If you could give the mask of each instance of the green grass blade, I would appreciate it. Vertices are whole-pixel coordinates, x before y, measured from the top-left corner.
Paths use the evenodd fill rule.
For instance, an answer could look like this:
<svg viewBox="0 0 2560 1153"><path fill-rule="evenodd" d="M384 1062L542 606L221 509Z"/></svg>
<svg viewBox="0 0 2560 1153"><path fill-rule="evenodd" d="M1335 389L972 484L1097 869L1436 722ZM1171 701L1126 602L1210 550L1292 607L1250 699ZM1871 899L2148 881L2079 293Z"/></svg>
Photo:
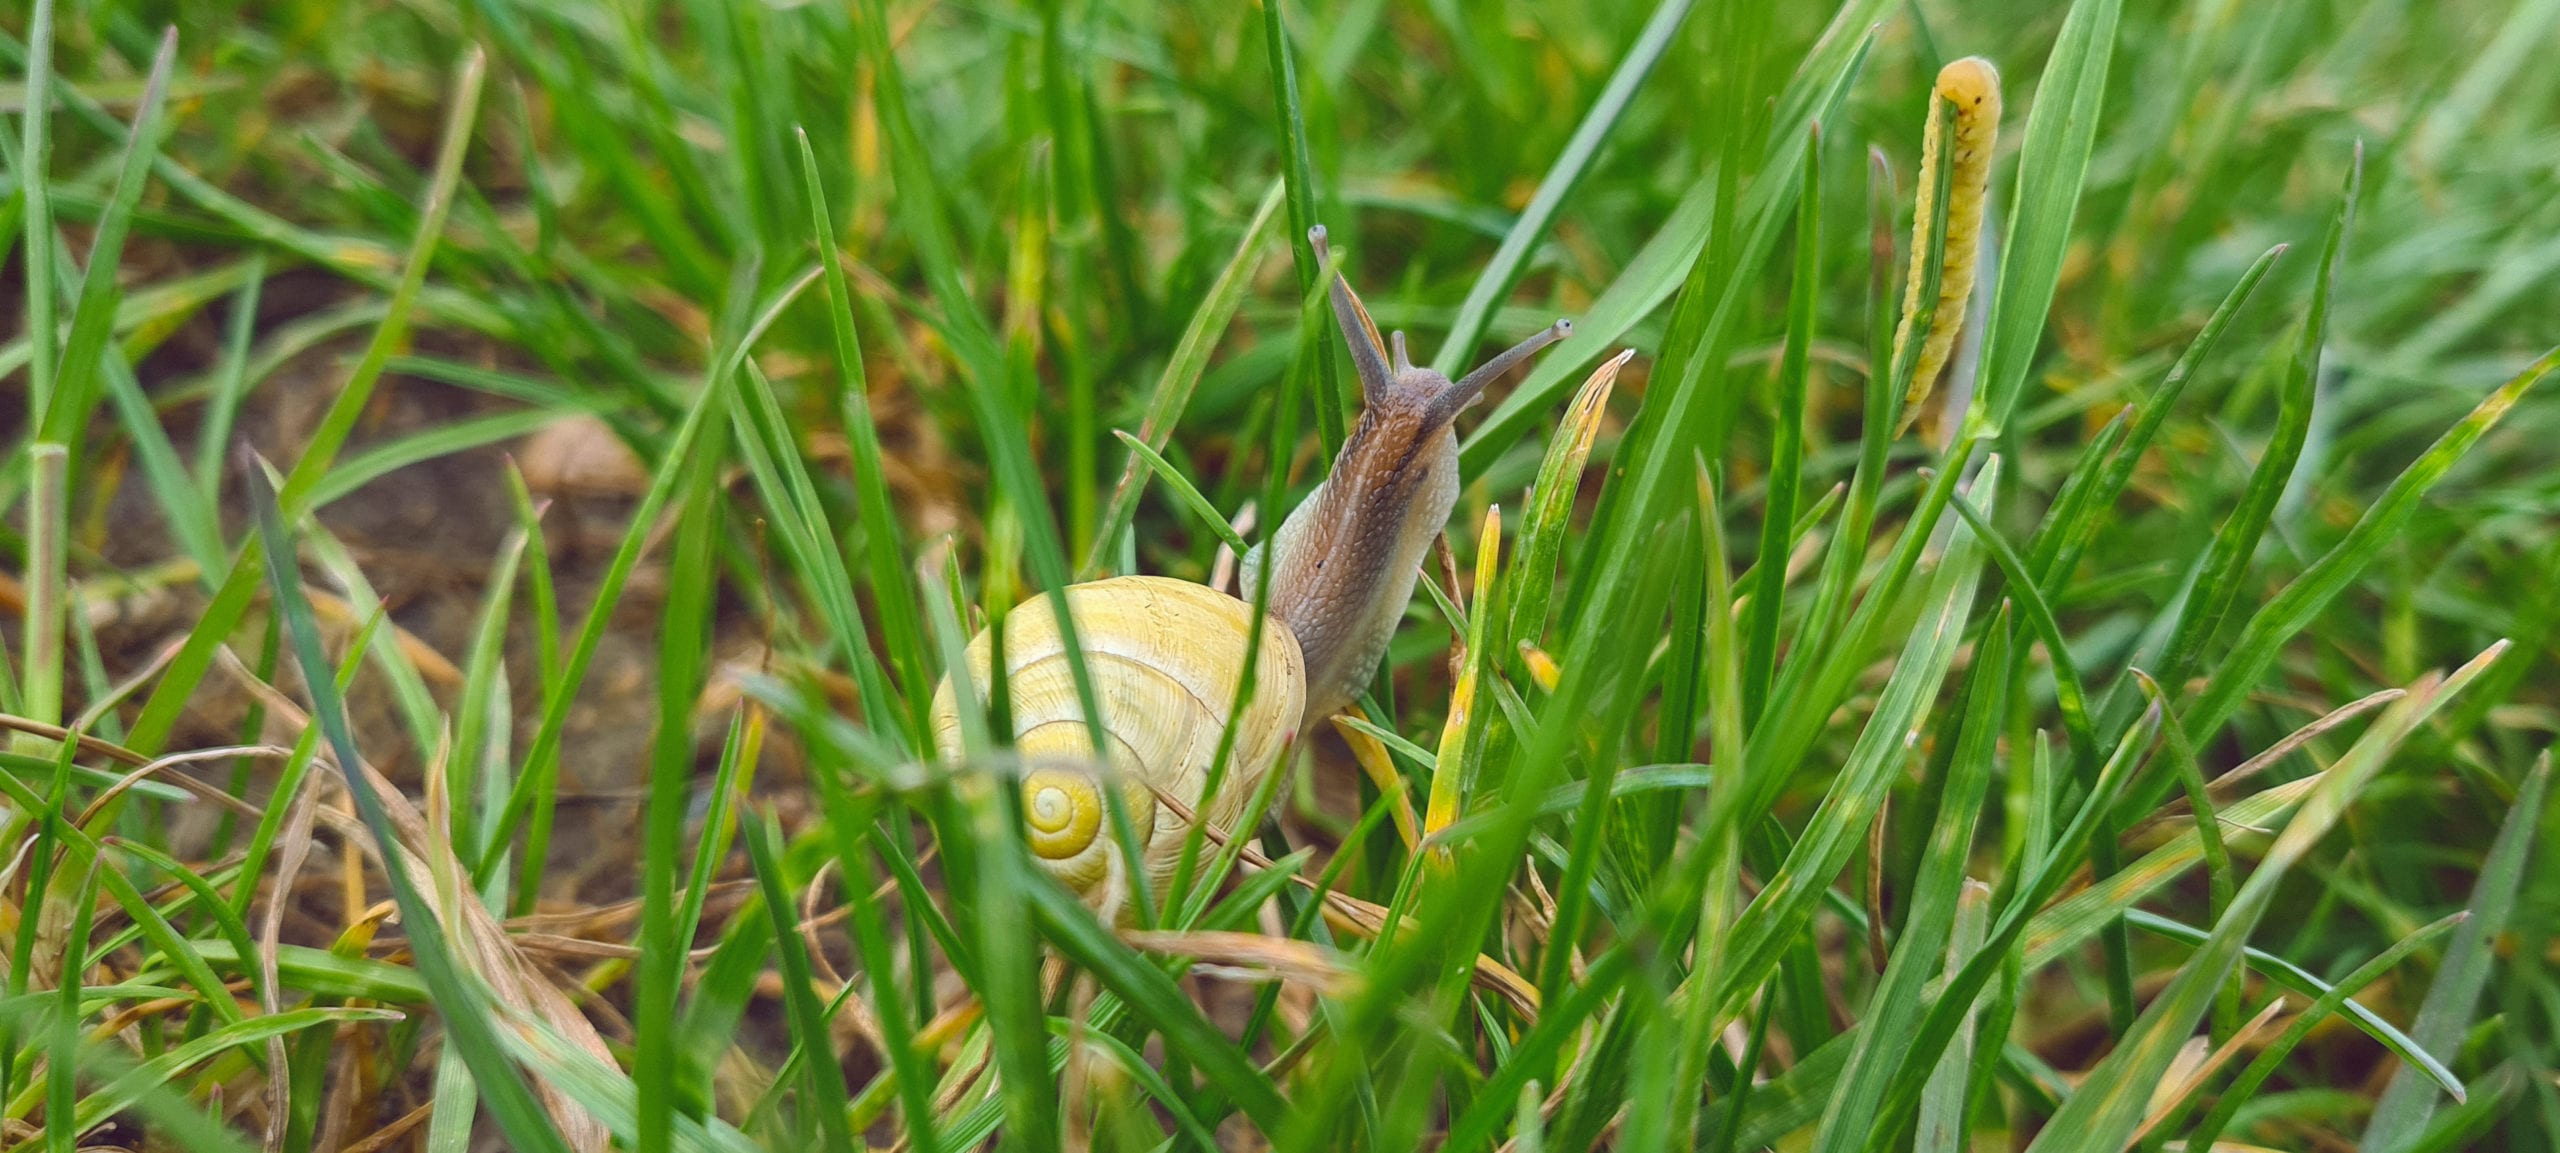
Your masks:
<svg viewBox="0 0 2560 1153"><path fill-rule="evenodd" d="M1933 1074L1923 1095L1913 1153L1958 1153L1970 1147L1968 1105L1971 1087L1968 1076L1976 1043L1974 1016L1968 1016ZM1947 962L1951 967L1980 948L1986 925L1991 889L1978 881L1965 881L1955 913L1954 931L1949 937Z"/></svg>
<svg viewBox="0 0 2560 1153"><path fill-rule="evenodd" d="M28 18L23 102L21 106L21 141L15 166L22 206L25 324L32 351L28 368L28 427L40 427L52 403L58 379L57 312L53 267L55 235L50 186L51 151L50 112L54 104L53 52L55 0L36 0Z"/></svg>
<svg viewBox="0 0 2560 1153"><path fill-rule="evenodd" d="M873 1018L880 1022L891 1075L896 1080L908 1145L922 1153L937 1153L943 1147L933 1125L931 1067L914 1046L915 1021L897 984L890 951L890 936L871 893L874 879L862 841L865 830L873 827L870 811L838 780L827 765L815 772L820 799L828 817L828 832L841 875L845 899L850 908L849 932L861 957L872 1000ZM910 886L901 878L911 913L917 908L920 884ZM969 958L953 955L955 968L966 964Z"/></svg>
<svg viewBox="0 0 2560 1153"><path fill-rule="evenodd" d="M1127 439L1131 452L1107 505L1081 573L1087 580L1106 572L1106 558L1115 553L1134 516L1148 471L1141 466L1164 449L1190 403L1207 363L1243 300L1268 239L1268 230L1282 203L1283 188L1276 183L1264 196L1232 255L1201 301L1147 399L1136 439Z"/></svg>
<svg viewBox="0 0 2560 1153"><path fill-rule="evenodd" d="M1025 887L1025 900L1041 931L1070 959L1093 974L1224 1092L1267 1134L1281 1131L1284 1105L1274 1085L1219 1032L1162 971L1108 933L1085 907L1061 888L1043 879Z"/></svg>
<svg viewBox="0 0 2560 1153"><path fill-rule="evenodd" d="M2552 778L2552 757L2547 748L2521 785L2474 882L2465 918L2449 943L2411 1031L2427 1053L2445 1061L2456 1056L2472 1026L2472 1018L2497 962L2495 945L2517 910L2519 895L2535 845L2537 826L2545 817L2543 799ZM2425 1130L2435 1109L2438 1087L2403 1065L2385 1089L2359 1143L2359 1151L2396 1150Z"/></svg>
<svg viewBox="0 0 2560 1153"><path fill-rule="evenodd" d="M715 444L728 418L722 379L739 368L749 350L809 282L805 279L761 310L720 358L680 424L666 441L661 457L615 553L599 582L576 640L546 694L543 716L506 804L490 830L490 852L475 865L475 885L486 885L498 849L510 842L539 799L552 794L568 711L658 518L686 473L684 467L707 431ZM536 820L526 850L528 868L539 867L547 837L546 822Z"/></svg>
<svg viewBox="0 0 2560 1153"><path fill-rule="evenodd" d="M2017 164L2018 177L1985 328L1975 404L1965 417L1969 432L1993 437L2005 429L2040 345L2059 280L2105 100L2110 63L2115 51L2121 0L2075 0L2064 19L2033 99Z"/></svg>
<svg viewBox="0 0 2560 1153"><path fill-rule="evenodd" d="M837 537L776 396L756 365L748 360L730 380L737 393L735 434L785 555L820 612L831 639L853 671L867 723L893 742L904 743L913 707L904 708L872 646L869 631L853 598L854 584L837 547ZM925 695L921 684L909 686L908 700Z"/></svg>
<svg viewBox="0 0 2560 1153"><path fill-rule="evenodd" d="M2076 754L2095 764L2098 746L2088 714L2085 691L2066 638L2050 605L2035 583L2027 564L1983 513L1962 495L1949 502L1980 540L2007 582L2012 598L2029 627L2046 648L2055 684L2057 703Z"/></svg>
<svg viewBox="0 0 2560 1153"><path fill-rule="evenodd" d="M2253 560L2282 493L2288 487L2309 431L2329 313L2333 277L2346 234L2351 227L2361 182L2362 160L2360 147L2346 179L2341 201L2329 225L2313 281L2313 292L2299 343L2286 374L2277 426L2237 506L2217 531L2202 575L2189 595L2161 664L2165 685L2182 686L2241 590L2242 577Z"/></svg>
<svg viewBox="0 0 2560 1153"><path fill-rule="evenodd" d="M1530 256L1551 230L1557 213L1583 179L1660 58L1669 48L1693 6L1692 0L1660 0L1592 104L1485 266L1478 273L1430 367L1455 380L1469 364L1495 307L1517 283Z"/></svg>
<svg viewBox="0 0 2560 1153"><path fill-rule="evenodd" d="M460 167L470 139L485 69L485 56L476 48L466 53L457 68L436 163L401 278L363 356L328 408L280 491L279 503L288 518L308 512L307 497L332 467L391 355L403 342L460 177ZM128 738L132 747L155 752L165 740L214 657L215 651L241 619L258 585L258 543L254 538L239 554L180 651L148 699Z"/></svg>
<svg viewBox="0 0 2560 1153"><path fill-rule="evenodd" d="M1950 542L1933 581L1925 609L1840 774L1785 863L1735 923L1729 968L1714 975L1719 1018L1729 1015L1776 963L1778 954L1806 924L1851 852L1864 842L1870 821L1907 756L1909 733L1947 673L1969 618L1984 554L1978 539L1968 530L1957 534ZM1974 490L1987 495L1998 488L1999 457L1989 458L1974 482Z"/></svg>
<svg viewBox="0 0 2560 1153"><path fill-rule="evenodd" d="M1671 296L1706 247L1713 210L1715 176L1708 175L1691 188L1651 238L1577 320L1575 333L1543 355L1529 375L1461 444L1461 469L1466 476L1475 477L1530 430L1572 379ZM1777 237L1793 199L1794 177L1810 125L1831 122L1851 82L1860 74L1874 39L1868 30L1886 6L1885 0L1847 0L1836 14L1821 40L1803 61L1779 102L1780 117L1770 131L1770 151L1760 171L1785 178L1756 181L1732 217L1745 236L1738 266L1756 268ZM1740 294L1737 286L1715 311L1728 313Z"/></svg>
<svg viewBox="0 0 2560 1153"><path fill-rule="evenodd" d="M1821 161L1820 130L1815 126L1804 150L1796 229L1797 254L1790 289L1785 347L1781 358L1761 537L1755 563L1758 578L1754 584L1744 636L1747 647L1742 668L1742 699L1745 717L1756 723L1765 705L1777 657L1779 627L1783 609L1786 560L1793 550L1793 525L1804 453L1806 392L1811 345L1814 341L1820 270Z"/></svg>
<svg viewBox="0 0 2560 1153"><path fill-rule="evenodd" d="M2006 900L1987 942L1941 986L1892 1079L1865 1147L1871 1153L1891 1147L1914 1115L1936 1068L1938 1055L1952 1042L1994 971L2011 964L2033 910L2050 900L2077 866L2080 854L2088 848L2090 834L2138 771L2155 734L2160 712L2154 708L2123 736L2072 819L2018 883L2004 885Z"/></svg>
<svg viewBox="0 0 2560 1153"><path fill-rule="evenodd" d="M2239 957L2249 934L2274 898L2276 887L2291 866L2334 826L2356 794L2376 775L2407 735L2486 667L2504 648L2499 645L2441 682L2430 677L2383 715L2302 804L2236 898L2232 908L2164 991L2153 1000L2132 1029L2073 1092L2030 1147L2030 1153L2064 1149L2117 1149L2131 1139L2154 1089Z"/></svg>
<svg viewBox="0 0 2560 1153"><path fill-rule="evenodd" d="M2288 246L2280 244L2269 249L2248 268L2188 344L2158 386L2136 406L2140 412L2118 449L2114 451L2098 481L2086 490L2073 517L2060 511L2039 531L2032 552L2039 584L2049 591L2058 592L2113 509L2142 458L2239 311Z"/></svg>
<svg viewBox="0 0 2560 1153"><path fill-rule="evenodd" d="M76 297L69 335L63 346L56 387L38 425L41 439L71 442L86 424L95 398L94 379L101 353L110 339L120 292L118 274L126 235L159 146L170 72L176 56L176 30L173 25L163 33L127 143L115 188L92 236L87 262Z"/></svg>
<svg viewBox="0 0 2560 1153"><path fill-rule="evenodd" d="M1129 450L1135 463L1141 463L1168 486L1178 500L1201 524L1240 557L1250 551L1251 545L1179 469L1139 438L1116 428L1113 433Z"/></svg>
<svg viewBox="0 0 2560 1153"><path fill-rule="evenodd" d="M391 439L347 457L310 492L310 508L315 510L330 505L403 468L526 436L570 415L559 411L536 409L492 414L443 424L413 434Z"/></svg>
<svg viewBox="0 0 2560 1153"><path fill-rule="evenodd" d="M1502 599L1509 607L1510 621L1500 645L1504 656L1517 652L1519 645L1542 640L1557 570L1586 464L1616 381L1633 352L1627 349L1596 368L1581 387L1549 445L1524 504L1527 511Z"/></svg>
<svg viewBox="0 0 2560 1153"><path fill-rule="evenodd" d="M486 72L486 55L475 46L458 62L450 93L436 162L403 265L403 275L391 294L391 305L345 385L335 395L279 491L280 506L296 514L309 510L309 497L330 470L368 403L390 356L406 343L411 308L424 285L461 177L461 165L472 137Z"/></svg>
<svg viewBox="0 0 2560 1153"><path fill-rule="evenodd" d="M826 296L826 307L838 368L840 393L836 407L845 426L852 457L859 519L864 535L868 575L890 659L911 706L910 731L921 737L926 731L923 687L931 678L923 647L923 628L910 588L903 537L885 478L884 456L868 395L868 380L851 310L852 297L838 252L831 212L806 132L795 129Z"/></svg>
<svg viewBox="0 0 2560 1153"><path fill-rule="evenodd" d="M2339 542L2257 611L2244 628L2233 649L2183 719L2190 734L2202 739L2218 730L2274 662L2281 647L2304 628L2399 535L2433 487L2545 376L2560 365L2560 348L2546 353L2488 396L2406 468L2364 512Z"/></svg>
<svg viewBox="0 0 2560 1153"><path fill-rule="evenodd" d="M690 457L659 635L656 720L642 828L640 946L632 1021L636 1041L633 1080L639 1106L636 1148L643 1153L663 1153L672 1148L680 1038L676 1030L678 997L691 941L681 937L676 889L680 842L691 805L694 705L706 670L717 568L714 556L723 516L717 483L720 454L710 451ZM790 907L768 902L773 910Z"/></svg>
<svg viewBox="0 0 2560 1153"><path fill-rule="evenodd" d="M518 1070L502 1051L491 1005L468 973L457 966L447 948L443 925L404 867L386 871L419 969L444 1017L449 1042L462 1050L494 1119L512 1143L534 1153L568 1153L567 1146ZM294 545L262 469L245 469L254 496L271 592L290 633L297 662L304 668L314 716L337 762L347 767L346 782L369 832L395 861L399 842L383 803L361 765L319 631L293 565ZM272 1022L274 1017L260 1017L251 1023Z"/></svg>
<svg viewBox="0 0 2560 1153"><path fill-rule="evenodd" d="M1283 163L1282 184L1286 192L1290 223L1289 243L1300 299L1322 296L1326 290L1325 280L1334 273L1321 267L1310 233L1321 222L1307 138L1306 118L1297 79L1296 62L1288 38L1282 0L1272 0L1262 5L1264 39L1270 70ZM1310 336L1318 353L1314 360L1318 433L1328 458L1344 437L1347 426L1344 388L1331 347L1332 337L1320 329ZM1100 551L1115 534L1107 531L1096 534L1093 547Z"/></svg>
<svg viewBox="0 0 2560 1153"><path fill-rule="evenodd" d="M2444 1092L2460 1101L2470 1095L2463 1081L2401 1029L2357 1002L2347 1000L2342 1009L2348 1020L2390 1053L2435 1082ZM2313 1001L2327 997L2334 986L2286 959L2252 948L2242 951L2242 961L2272 983ZM2210 937L2209 931L2137 909L2125 913L2126 923L2153 935L2193 946L2202 944Z"/></svg>
<svg viewBox="0 0 2560 1153"><path fill-rule="evenodd" d="M1923 985L1945 962L1965 892L1967 860L1988 788L2007 703L2011 644L2004 612L1992 622L1971 670L1958 746L1948 767L1912 893L1906 927L1870 997L1845 1069L1833 1092L1813 1148L1821 1153L1851 1153L1860 1148L1900 1053L1924 1010ZM1974 942L1956 960L1980 948L1978 924Z"/></svg>
<svg viewBox="0 0 2560 1153"><path fill-rule="evenodd" d="M795 932L779 932L774 935L791 1033L799 1041L800 1066L808 1094L805 1107L816 1116L824 1148L832 1153L846 1153L855 1146L846 1124L844 1073L837 1061L827 1013L812 986L812 971L801 936ZM760 821L745 821L744 837L758 884L768 910L791 910L794 906L782 875L778 847L781 835L778 819L769 813Z"/></svg>

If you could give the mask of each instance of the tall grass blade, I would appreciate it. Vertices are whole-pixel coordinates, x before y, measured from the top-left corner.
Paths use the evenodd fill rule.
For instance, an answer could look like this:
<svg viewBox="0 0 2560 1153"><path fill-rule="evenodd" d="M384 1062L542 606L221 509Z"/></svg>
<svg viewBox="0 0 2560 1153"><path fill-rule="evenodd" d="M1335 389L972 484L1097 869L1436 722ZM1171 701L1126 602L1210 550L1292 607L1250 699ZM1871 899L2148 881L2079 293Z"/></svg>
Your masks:
<svg viewBox="0 0 2560 1153"><path fill-rule="evenodd" d="M1821 253L1821 131L1816 124L1805 147L1796 226L1797 251L1788 301L1786 341L1780 364L1763 521L1746 628L1742 691L1745 716L1756 722L1765 705L1776 662L1787 558L1792 554L1794 521L1804 453L1807 381L1811 347L1814 342Z"/></svg>
<svg viewBox="0 0 2560 1153"><path fill-rule="evenodd" d="M2545 818L2543 801L2552 777L2552 755L2546 749L2518 789L2497 837L2486 853L2462 921L2448 945L2413 1026L2414 1037L2431 1055L2448 1062L2458 1054L2497 961L2495 945L2515 914L2529 859L2534 859L2537 827ZM2426 1128L2435 1109L2439 1088L2405 1065L2393 1073L2359 1142L2359 1150L2374 1153L2401 1148Z"/></svg>
<svg viewBox="0 0 2560 1153"><path fill-rule="evenodd" d="M293 565L294 547L278 503L263 470L253 466L244 470L253 497L272 596L285 620L296 659L305 670L315 718L333 756L346 770L347 785L366 827L393 866L386 870L420 972L440 1009L450 1043L463 1053L495 1122L517 1147L537 1153L569 1153L570 1148L540 1105L522 1073L501 1051L494 1009L473 978L453 961L440 919L399 859L395 846L400 843L390 817L361 764L316 623Z"/></svg>
<svg viewBox="0 0 2560 1153"><path fill-rule="evenodd" d="M1975 404L1965 417L1970 432L1993 437L2005 429L2040 345L2059 280L2104 105L2111 59L2114 55L2121 0L2075 0L2065 16L2033 98L2017 164L2018 177L1985 330Z"/></svg>
<svg viewBox="0 0 2560 1153"><path fill-rule="evenodd" d="M1271 79L1283 166L1281 183L1286 193L1290 225L1288 240L1300 299L1322 296L1331 270L1323 268L1310 235L1321 220L1295 59L1287 32L1283 0L1268 0L1262 6L1262 28ZM1348 430L1345 390L1336 360L1330 352L1332 338L1321 327L1309 336L1317 352L1313 364L1318 434L1328 459ZM1093 546L1099 551L1114 535L1105 532L1096 535Z"/></svg>
<svg viewBox="0 0 2560 1153"><path fill-rule="evenodd" d="M2376 776L2400 743L2446 701L2458 694L2504 650L2501 644L2447 677L2424 679L2387 711L2306 799L2233 902L2233 906L2168 987L2153 1000L2132 1029L2077 1088L2030 1147L2031 1153L2042 1150L2120 1148L2133 1137L2161 1077L2225 980L2287 871L2335 824L2356 795Z"/></svg>
<svg viewBox="0 0 2560 1153"><path fill-rule="evenodd" d="M2399 535L2428 493L2531 389L2560 364L2560 350L2554 348L2491 393L2398 475L2337 544L2252 615L2227 658L2183 718L2188 731L2200 739L2217 731L2274 662L2281 647L2304 628Z"/></svg>
<svg viewBox="0 0 2560 1153"><path fill-rule="evenodd" d="M1593 102L1484 267L1478 273L1430 367L1454 379L1468 366L1495 307L1518 281L1531 254L1547 236L1559 211L1581 182L1660 58L1668 50L1693 6L1693 0L1660 0Z"/></svg>
<svg viewBox="0 0 2560 1153"><path fill-rule="evenodd" d="M1131 522L1148 473L1139 451L1141 443L1149 454L1161 453L1188 407L1210 357L1241 304L1268 238L1268 229L1282 203L1283 188L1277 184L1265 194L1232 255L1196 308L1146 403L1139 430L1097 530L1081 573L1088 579L1102 574ZM1265 7L1276 12L1277 0Z"/></svg>
<svg viewBox="0 0 2560 1153"><path fill-rule="evenodd" d="M903 536L886 480L884 456L868 393L869 386L851 310L852 298L837 245L831 209L806 132L795 127L813 234L816 240L837 367L839 395L836 407L846 428L869 581L892 665L898 672L897 683L910 707L908 731L920 736L927 731L925 705L931 676L923 645L923 628L908 580Z"/></svg>
<svg viewBox="0 0 2560 1153"><path fill-rule="evenodd" d="M1862 1146L1888 1078L1923 1009L1923 985L1946 962L1957 920L1971 905L1976 923L1966 957L1981 946L1980 901L1966 902L1966 870L1975 830L1986 797L2006 707L2012 652L2005 612L1992 621L1970 672L1958 744L1948 768L1912 892L1906 927L1870 997L1845 1068L1835 1088L1813 1147L1819 1153L1853 1153ZM1957 1069L1968 1063L1961 1046L1948 1052Z"/></svg>

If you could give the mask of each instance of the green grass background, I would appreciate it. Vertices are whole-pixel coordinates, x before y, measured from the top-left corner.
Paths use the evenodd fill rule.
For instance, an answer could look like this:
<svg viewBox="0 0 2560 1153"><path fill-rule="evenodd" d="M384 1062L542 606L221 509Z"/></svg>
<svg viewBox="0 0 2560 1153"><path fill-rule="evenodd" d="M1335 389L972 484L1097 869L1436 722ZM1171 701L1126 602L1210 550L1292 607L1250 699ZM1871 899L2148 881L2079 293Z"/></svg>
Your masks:
<svg viewBox="0 0 2560 1153"><path fill-rule="evenodd" d="M1752 4L1737 0L1212 4L426 0L249 4L38 1L0 15L9 334L0 356L10 623L0 1144L51 1149L712 1148L2001 1148L2539 1148L2560 1138L2549 754L2560 719L2560 403L2536 390L2560 316L2560 81L2552 0ZM925 705L968 633L1038 590L1109 571L1201 578L1247 505L1265 527L1315 482L1357 405L1302 234L1322 221L1378 319L1453 370L1566 315L1580 332L1462 422L1467 489L1449 531L1461 583L1418 598L1368 703L1411 804L1458 798L1449 869L1397 838L1392 798L1335 763L1263 797L1265 870L1215 840L1142 928L1283 932L1256 957L1333 977L1281 986L1192 979L1207 942L1112 932L1029 867L985 768L929 764ZM1889 436L1911 366L1890 356L1929 79L1963 54L1997 62L2007 98L1981 284L1940 438ZM1585 468L1557 452L1566 396L1616 349L1633 348ZM1337 934L1292 875L1389 908L1384 942ZM626 464L597 494L559 486L557 429ZM1480 707L1444 738L1453 636L1465 638ZM1479 951L1538 988L1535 1016L1467 980ZM1551 688L1530 677L1524 640L1562 664ZM1498 502L1512 547L1479 549Z"/></svg>

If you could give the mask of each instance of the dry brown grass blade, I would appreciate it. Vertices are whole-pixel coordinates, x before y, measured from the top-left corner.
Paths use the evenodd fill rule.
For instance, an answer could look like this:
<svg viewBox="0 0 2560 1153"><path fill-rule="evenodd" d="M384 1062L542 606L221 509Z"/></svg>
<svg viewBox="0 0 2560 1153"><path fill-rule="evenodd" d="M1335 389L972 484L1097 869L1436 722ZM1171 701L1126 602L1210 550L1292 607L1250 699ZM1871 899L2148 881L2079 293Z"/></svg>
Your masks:
<svg viewBox="0 0 2560 1153"><path fill-rule="evenodd" d="M211 785L181 774L167 774L167 782L211 803L219 804L253 820L264 816L263 809ZM153 759L120 745L82 733L77 740L82 753L108 759L131 767L152 767ZM71 739L71 729L15 715L0 714L0 730L23 732L58 741Z"/></svg>
<svg viewBox="0 0 2560 1153"><path fill-rule="evenodd" d="M1320 893L1324 901L1323 913L1330 927L1374 940L1384 928L1387 908L1319 886L1303 876L1293 875L1291 880L1302 888ZM1540 1006L1536 987L1504 964L1480 953L1475 957L1472 981L1479 989L1500 997L1526 1020L1534 1022ZM1153 784L1149 785L1158 800L1183 820L1201 824L1205 836L1222 847L1229 845L1229 835L1217 826L1199 822L1194 810ZM1240 847L1239 860L1257 869L1270 869L1274 863L1249 843Z"/></svg>
<svg viewBox="0 0 2560 1153"><path fill-rule="evenodd" d="M270 801L292 806L276 842L276 870L260 926L257 963L261 970L261 1012L271 1015L280 1011L279 951L283 916L292 887L308 858L318 806L318 793L312 777L307 774L293 796L274 798ZM277 1076L268 1078L269 1114L264 1146L271 1151L280 1149L286 1136L285 1125L290 1115L290 1077ZM280 1036L267 1039L270 1069L287 1069L286 1043Z"/></svg>
<svg viewBox="0 0 2560 1153"><path fill-rule="evenodd" d="M395 860L431 901L453 944L456 960L490 987L498 1002L548 1026L550 1031L592 1057L612 1066L612 1053L587 1016L516 947L495 915L467 891L449 896L435 879L441 870L458 877L463 871L448 842L434 838L423 814L402 791L369 764L342 766L320 757L341 774L362 772L380 797L399 844L375 847L369 838L354 842L368 847L378 867L390 868ZM611 1141L608 1128L554 1087L538 1079L535 1086L571 1149L601 1153ZM293 700L259 678L227 648L219 654L224 669L265 702L277 722L296 729L309 725L309 717ZM540 1044L540 1031L516 1023L520 1033Z"/></svg>
<svg viewBox="0 0 2560 1153"><path fill-rule="evenodd" d="M2183 1051L2155 1092L2142 1124L2129 1144L2138 1144L2184 1100L2254 1041L2286 1007L2286 1000L2279 996L2236 1032L2227 1042L2207 1056L2201 1052L2208 1039L2200 1036L2190 1042L2197 1054L2193 1060Z"/></svg>
<svg viewBox="0 0 2560 1153"><path fill-rule="evenodd" d="M1214 976L1235 976L1255 982L1275 979L1305 984L1328 996L1342 996L1355 990L1359 979L1328 950L1309 942L1250 933L1223 931L1165 931L1123 930L1119 936L1136 949L1162 956L1192 958Z"/></svg>
<svg viewBox="0 0 2560 1153"><path fill-rule="evenodd" d="M2390 687L2335 708L2292 732L2264 750L2209 782L2208 794L2218 806L2238 796L2238 786L2304 747L2311 741L2353 719L2406 696L2406 690ZM2188 822L2190 804L2181 796L2126 831L2126 839L2137 843L2163 821Z"/></svg>

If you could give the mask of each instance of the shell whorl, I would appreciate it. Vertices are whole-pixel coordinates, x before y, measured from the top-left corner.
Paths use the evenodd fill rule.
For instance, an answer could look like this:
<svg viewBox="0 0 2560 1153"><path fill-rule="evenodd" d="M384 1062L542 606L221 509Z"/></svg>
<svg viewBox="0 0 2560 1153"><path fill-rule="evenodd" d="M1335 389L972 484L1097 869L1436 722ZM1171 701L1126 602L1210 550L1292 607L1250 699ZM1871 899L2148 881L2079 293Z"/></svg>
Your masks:
<svg viewBox="0 0 2560 1153"><path fill-rule="evenodd" d="M1244 662L1252 606L1204 586L1161 577L1120 577L1073 586L1065 590L1108 739L1100 757L1092 750L1052 607L1044 595L1015 608L1006 618L1006 662L1029 848L1036 863L1099 908L1115 901L1114 879L1126 874L1102 798L1112 780L1139 840L1153 888L1162 891L1175 869L1187 826L1171 808L1156 804L1150 784L1229 829L1296 729L1304 701L1304 673L1298 642L1277 620L1265 620L1259 670L1219 790L1203 804L1202 795ZM934 737L946 760L962 755L955 695L947 681L934 700ZM967 648L968 668L982 700L989 680L990 638L982 632Z"/></svg>

